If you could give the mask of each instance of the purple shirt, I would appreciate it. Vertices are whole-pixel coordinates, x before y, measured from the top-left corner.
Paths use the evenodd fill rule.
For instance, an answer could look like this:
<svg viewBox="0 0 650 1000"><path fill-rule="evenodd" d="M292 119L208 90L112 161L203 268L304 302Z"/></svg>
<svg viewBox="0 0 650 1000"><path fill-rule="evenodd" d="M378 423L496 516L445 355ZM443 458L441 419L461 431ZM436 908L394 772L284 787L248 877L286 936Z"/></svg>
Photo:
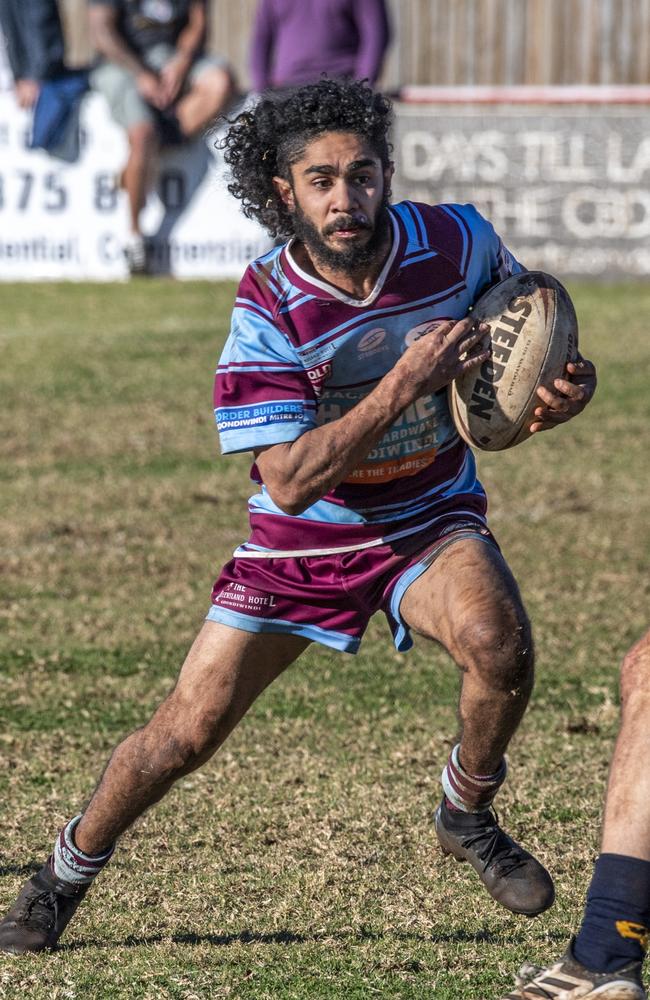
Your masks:
<svg viewBox="0 0 650 1000"><path fill-rule="evenodd" d="M389 36L388 17L384 0L260 0L251 41L250 66L254 90L261 91L270 87L294 86L316 81L323 73L333 77L350 77L361 80L367 78L373 85L379 75Z"/></svg>

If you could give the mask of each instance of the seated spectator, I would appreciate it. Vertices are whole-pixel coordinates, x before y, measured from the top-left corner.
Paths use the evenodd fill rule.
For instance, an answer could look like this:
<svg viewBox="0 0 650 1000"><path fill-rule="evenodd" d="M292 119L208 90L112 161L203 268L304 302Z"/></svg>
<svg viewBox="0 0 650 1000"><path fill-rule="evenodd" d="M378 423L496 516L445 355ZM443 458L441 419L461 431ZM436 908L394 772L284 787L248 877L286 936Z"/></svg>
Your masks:
<svg viewBox="0 0 650 1000"><path fill-rule="evenodd" d="M388 16L384 0L259 0L251 44L250 67L254 89L259 92L271 88L279 89L313 82L324 74L331 77L365 79L373 86L381 72L382 62L390 37Z"/></svg>
<svg viewBox="0 0 650 1000"><path fill-rule="evenodd" d="M4 35L7 55L14 80L14 85L17 102L21 107L29 109L36 104L42 82L63 73L64 64L64 42L60 18L56 0L0 0L0 25Z"/></svg>
<svg viewBox="0 0 650 1000"><path fill-rule="evenodd" d="M177 142L196 135L224 108L232 93L232 77L222 57L203 55L207 23L205 0L89 0L91 36L102 62L91 72L91 85L106 96L113 119L126 129L129 143L129 156L121 178L129 200L131 234L124 253L131 273L145 273L147 268L146 250L140 227L139 216L145 202L155 156L161 143Z"/></svg>

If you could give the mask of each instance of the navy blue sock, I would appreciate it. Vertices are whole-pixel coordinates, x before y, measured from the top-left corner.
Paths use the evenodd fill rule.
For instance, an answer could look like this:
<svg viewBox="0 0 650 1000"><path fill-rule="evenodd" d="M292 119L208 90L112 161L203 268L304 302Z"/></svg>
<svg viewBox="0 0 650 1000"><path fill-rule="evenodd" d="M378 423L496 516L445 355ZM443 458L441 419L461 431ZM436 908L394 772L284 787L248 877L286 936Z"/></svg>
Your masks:
<svg viewBox="0 0 650 1000"><path fill-rule="evenodd" d="M574 946L575 957L588 969L599 972L615 972L631 961L643 960L648 946L648 934L650 926L650 862L618 854L601 854L596 862L587 900L583 921Z"/></svg>

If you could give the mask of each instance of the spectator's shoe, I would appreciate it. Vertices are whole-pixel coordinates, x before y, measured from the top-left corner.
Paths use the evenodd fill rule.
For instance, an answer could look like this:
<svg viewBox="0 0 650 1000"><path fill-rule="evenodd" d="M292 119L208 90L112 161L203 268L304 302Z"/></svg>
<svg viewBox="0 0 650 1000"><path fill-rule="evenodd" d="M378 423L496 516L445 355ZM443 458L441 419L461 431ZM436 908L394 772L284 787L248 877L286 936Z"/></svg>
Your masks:
<svg viewBox="0 0 650 1000"><path fill-rule="evenodd" d="M78 889L56 878L47 862L40 871L26 882L14 904L0 924L0 951L21 954L54 949L60 937L86 893L89 885Z"/></svg>
<svg viewBox="0 0 650 1000"><path fill-rule="evenodd" d="M143 237L139 235L132 235L124 248L124 253L130 275L144 275L148 273L146 246Z"/></svg>
<svg viewBox="0 0 650 1000"><path fill-rule="evenodd" d="M499 827L496 814L490 810L475 814L455 813L449 810L444 799L435 816L436 832L443 851L454 856L458 861L467 861L473 866L492 897L512 912L532 916L540 914L552 905L555 897L553 881L544 867L529 853L522 848Z"/></svg>
<svg viewBox="0 0 650 1000"><path fill-rule="evenodd" d="M538 1000L542 998L552 998L556 1000L618 1000L648 1000L641 979L641 962L632 962L614 973L591 972L574 958L572 941L562 959L556 964L544 969L531 965L525 965L520 969L514 990L501 1000Z"/></svg>

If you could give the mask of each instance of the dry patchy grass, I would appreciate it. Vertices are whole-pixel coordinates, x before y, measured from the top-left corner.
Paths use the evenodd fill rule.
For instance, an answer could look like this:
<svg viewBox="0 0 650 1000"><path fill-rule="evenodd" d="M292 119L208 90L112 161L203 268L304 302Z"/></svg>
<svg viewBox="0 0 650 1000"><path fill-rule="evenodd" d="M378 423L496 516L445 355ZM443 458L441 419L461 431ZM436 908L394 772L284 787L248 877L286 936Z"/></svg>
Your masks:
<svg viewBox="0 0 650 1000"><path fill-rule="evenodd" d="M393 652L385 624L376 618L356 659L314 647L266 693L215 760L187 780L131 831L55 955L0 961L0 998L231 998L257 1000L384 997L488 1000L503 991L519 961L556 956L578 919L597 841L601 801L617 716L617 662L647 621L650 471L647 457L648 287L574 288L586 352L601 366L601 386L588 416L511 452L479 459L491 499L491 521L520 582L535 625L539 661L537 693L511 750L511 778L499 801L508 829L545 860L558 880L558 906L534 922L511 916L490 901L467 869L441 857L430 822L439 794L438 776L455 731L456 676L444 654L420 641L408 657ZM86 797L114 742L145 719L169 688L207 605L212 577L246 531L247 458L219 459L210 410L211 373L227 328L232 287L161 282L123 286L6 286L0 328L4 413L1 439L0 620L2 845L0 894L3 907L48 852L56 829Z"/></svg>

